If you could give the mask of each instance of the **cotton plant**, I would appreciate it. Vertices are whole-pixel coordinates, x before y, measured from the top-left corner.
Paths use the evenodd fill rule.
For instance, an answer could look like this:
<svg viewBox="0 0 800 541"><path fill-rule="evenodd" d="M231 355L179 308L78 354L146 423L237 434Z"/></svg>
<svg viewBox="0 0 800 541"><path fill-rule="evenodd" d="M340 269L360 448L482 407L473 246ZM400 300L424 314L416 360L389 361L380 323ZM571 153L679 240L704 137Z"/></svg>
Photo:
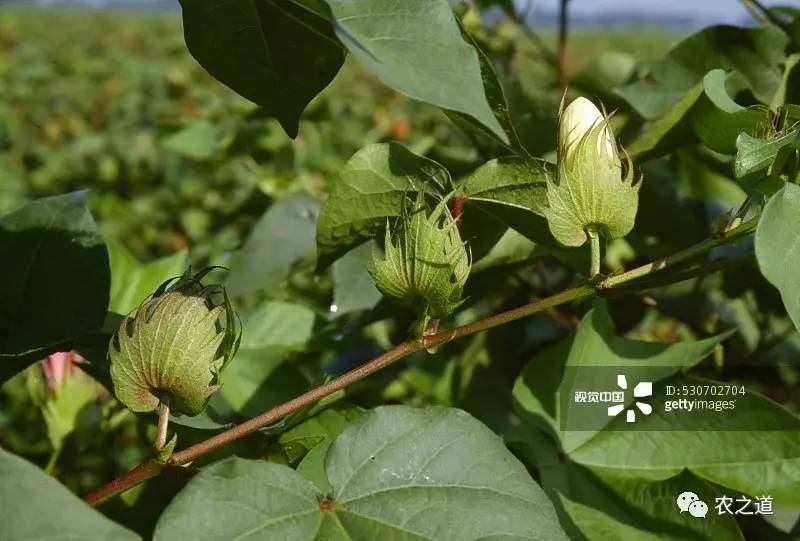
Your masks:
<svg viewBox="0 0 800 541"><path fill-rule="evenodd" d="M623 149L619 149L607 116L587 98L579 97L562 109L559 120L556 177L548 180L546 216L550 231L557 241L566 246L579 247L590 241L591 257L590 276L597 276L600 271L600 238L615 239L626 236L633 228L638 205L638 194L641 183L635 177L632 162ZM620 150L624 155L624 161L620 156Z"/></svg>
<svg viewBox="0 0 800 541"><path fill-rule="evenodd" d="M165 445L166 424L170 411L191 416L199 414L220 386L222 372L237 350L240 336L237 332L237 317L222 285L204 285L201 281L210 268L193 275L190 270L177 280L167 281L132 314L125 317L109 346L110 373L115 395L130 410L138 413L159 412L159 430L155 447L160 450Z"/></svg>
<svg viewBox="0 0 800 541"><path fill-rule="evenodd" d="M471 268L471 257L468 249L460 236L456 220L448 208L449 198L442 198L433 209L429 211L424 192L420 190L414 200L406 198L403 203L402 215L393 223L387 222L383 250L376 249L373 254L375 284L382 293L402 305L415 308L418 316L414 329L415 335L420 335L431 318L441 318L447 316L462 303L463 290Z"/></svg>

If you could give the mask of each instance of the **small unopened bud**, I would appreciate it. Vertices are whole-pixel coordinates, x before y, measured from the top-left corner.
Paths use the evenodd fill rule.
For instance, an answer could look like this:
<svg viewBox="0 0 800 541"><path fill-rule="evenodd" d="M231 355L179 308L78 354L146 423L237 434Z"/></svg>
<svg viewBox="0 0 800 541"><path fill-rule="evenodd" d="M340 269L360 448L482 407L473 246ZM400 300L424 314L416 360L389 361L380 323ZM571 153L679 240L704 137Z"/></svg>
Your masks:
<svg viewBox="0 0 800 541"><path fill-rule="evenodd" d="M456 221L448 208L448 199L442 199L429 214L424 195L421 191L414 203L407 199L402 215L393 225L387 223L384 252L373 251L374 277L377 288L386 296L396 299L400 304L426 309L429 316L436 318L446 317L460 304L464 286L471 268L470 255L460 236Z"/></svg>
<svg viewBox="0 0 800 541"><path fill-rule="evenodd" d="M547 192L548 208L545 212L551 233L561 243L568 246L580 246L586 242L588 233L604 235L609 238L618 238L626 235L633 227L638 205L638 191L641 183L635 181L632 164L626 154L624 167L619 155L616 142L607 117L593 104L585 98L578 98L568 105L560 114L558 141L558 161L555 180L549 179Z"/></svg>
<svg viewBox="0 0 800 541"><path fill-rule="evenodd" d="M147 412L155 410L160 401L167 401L175 412L191 415L199 414L219 386L221 371L235 353L239 341L235 315L223 287L219 285L204 286L200 281L209 269L193 276L188 271L172 286L168 280L134 314L125 317L109 348L110 369L115 395L126 407L135 412Z"/></svg>
<svg viewBox="0 0 800 541"><path fill-rule="evenodd" d="M587 98L579 97L569 104L564 110L560 117L558 138L559 152L560 159L568 159L573 155L583 139L595 128L601 128L594 139L598 156L606 158L610 163L615 163L619 168L620 164L613 133L602 112Z"/></svg>
<svg viewBox="0 0 800 541"><path fill-rule="evenodd" d="M42 360L42 370L48 389L53 392L60 388L74 373L78 369L76 363L81 362L81 357L72 351L67 352L57 352L50 355Z"/></svg>

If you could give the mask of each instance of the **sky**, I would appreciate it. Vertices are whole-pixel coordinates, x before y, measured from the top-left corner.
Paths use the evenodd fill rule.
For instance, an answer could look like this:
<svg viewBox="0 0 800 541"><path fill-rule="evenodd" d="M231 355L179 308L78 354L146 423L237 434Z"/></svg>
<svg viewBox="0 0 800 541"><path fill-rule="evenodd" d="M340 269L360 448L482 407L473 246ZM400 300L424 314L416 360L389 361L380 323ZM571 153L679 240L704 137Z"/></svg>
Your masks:
<svg viewBox="0 0 800 541"><path fill-rule="evenodd" d="M570 0L570 8L571 19L578 24L590 25L644 21L659 24L698 27L713 24L735 24L751 21L750 16L739 0ZM153 6L178 8L177 0L32 0L39 4L49 5L80 2L97 7L109 6L121 3L143 7ZM521 8L532 2L533 8L531 20L535 24L553 24L560 0L514 0ZM792 5L800 8L800 0L761 0L764 5Z"/></svg>
<svg viewBox="0 0 800 541"><path fill-rule="evenodd" d="M749 14L739 0L571 0L569 6L570 16L579 19L588 19L595 18L600 14L604 19L627 18L638 18L656 21L661 20L684 20L698 26L712 24L735 24L748 20ZM549 14L557 12L559 0L515 0L518 6L526 6L529 1L533 3L533 20L544 18ZM800 7L800 0L762 0L763 5L789 5Z"/></svg>

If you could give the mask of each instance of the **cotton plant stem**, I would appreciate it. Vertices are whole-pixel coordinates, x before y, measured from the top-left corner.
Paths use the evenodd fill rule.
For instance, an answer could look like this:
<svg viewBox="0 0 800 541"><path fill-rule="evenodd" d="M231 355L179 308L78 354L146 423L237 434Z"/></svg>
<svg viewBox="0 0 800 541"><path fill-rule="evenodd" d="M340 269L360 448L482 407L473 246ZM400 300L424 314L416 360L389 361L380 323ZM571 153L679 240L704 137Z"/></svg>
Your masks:
<svg viewBox="0 0 800 541"><path fill-rule="evenodd" d="M751 252L747 255L717 260L701 266L684 269L680 269L676 272L656 272L651 275L619 285L603 293L603 297L614 297L634 293L641 293L653 289L679 283L691 279L701 277L720 271L755 262L755 255Z"/></svg>
<svg viewBox="0 0 800 541"><path fill-rule="evenodd" d="M600 237L598 231L594 228L590 228L586 230L590 241L590 271L589 275L591 279L600 274L601 262L601 250Z"/></svg>
<svg viewBox="0 0 800 541"><path fill-rule="evenodd" d="M622 284L672 266L687 262L706 253L715 247L732 242L754 231L759 220L755 218L742 224L735 228L701 242L665 258L659 259L628 271L607 277L597 285L598 289L612 289Z"/></svg>
<svg viewBox="0 0 800 541"><path fill-rule="evenodd" d="M595 284L585 283L543 299L536 300L522 306L457 327L404 342L379 356L344 374L293 399L269 410L260 415L173 454L168 461L167 466L180 466L283 419L288 415L303 409L328 396L414 353L441 345L461 337L467 336L509 323L563 304L593 296L604 290L609 291L616 287L664 268L691 260L717 246L737 239L754 230L757 220L752 220L732 230L702 242L673 255L626 272L606 278ZM159 474L164 465L151 459L85 496L83 500L92 505L98 505Z"/></svg>
<svg viewBox="0 0 800 541"><path fill-rule="evenodd" d="M46 474L52 475L63 448L63 443L62 443L52 451L49 458L44 470Z"/></svg>
<svg viewBox="0 0 800 541"><path fill-rule="evenodd" d="M158 411L158 416L157 431L154 446L156 450L160 450L167 444L167 434L170 411L170 408L168 399L164 399L159 402Z"/></svg>

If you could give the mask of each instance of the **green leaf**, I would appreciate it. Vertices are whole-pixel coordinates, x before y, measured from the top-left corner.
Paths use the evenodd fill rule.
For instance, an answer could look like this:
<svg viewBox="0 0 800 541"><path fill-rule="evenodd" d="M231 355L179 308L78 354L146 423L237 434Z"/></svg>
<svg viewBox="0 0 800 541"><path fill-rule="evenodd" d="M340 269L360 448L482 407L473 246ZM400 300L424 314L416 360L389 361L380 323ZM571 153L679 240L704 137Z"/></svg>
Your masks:
<svg viewBox="0 0 800 541"><path fill-rule="evenodd" d="M86 407L96 402L100 388L94 380L80 370L76 370L50 393L48 393L44 402L40 405L47 429L48 437L54 449L60 449L65 439L76 430L79 422L79 417Z"/></svg>
<svg viewBox="0 0 800 541"><path fill-rule="evenodd" d="M685 469L704 479L738 492L754 496L768 494L774 497L776 507L791 508L800 504L800 496L796 489L800 481L800 442L797 437L800 420L782 407L749 390L744 397L737 399L735 416L710 412L689 416L646 417L635 431L627 431L619 425L625 422L620 418L614 430L603 431L569 454L577 462L621 477L644 478L666 478L676 475ZM673 385L703 385L717 382L679 376L664 382ZM663 411L664 396L650 401L655 411Z"/></svg>
<svg viewBox="0 0 800 541"><path fill-rule="evenodd" d="M528 261L536 257L549 254L548 249L544 249L526 237L511 228L506 228L500 237L481 258L474 263L472 269L473 274L499 267Z"/></svg>
<svg viewBox="0 0 800 541"><path fill-rule="evenodd" d="M461 181L461 190L466 200L465 219L469 219L472 205L523 234L532 241L550 246L559 246L550 233L544 213L547 206L547 177L553 174L552 167L545 162L515 158L501 158L486 162Z"/></svg>
<svg viewBox="0 0 800 541"><path fill-rule="evenodd" d="M195 120L173 134L163 139L162 143L166 149L191 159L198 160L208 160L214 157L221 144L221 135L216 127L206 120Z"/></svg>
<svg viewBox="0 0 800 541"><path fill-rule="evenodd" d="M297 134L299 118L309 101L330 83L343 63L344 51L333 33L330 21L321 14L323 6L312 0L305 2L294 2L279 0L245 0L234 5L214 0L182 0L184 32L189 51L209 73L241 95L263 107L268 114L277 118L288 135L294 138Z"/></svg>
<svg viewBox="0 0 800 541"><path fill-rule="evenodd" d="M0 477L3 481L0 485L0 523L2 523L3 539L14 540L49 539L71 539L112 541L117 540L124 541L141 539L138 535L113 522L84 503L56 480L25 460L0 449Z"/></svg>
<svg viewBox="0 0 800 541"><path fill-rule="evenodd" d="M652 120L638 136L626 149L630 156L634 159L641 159L645 160L654 158L669 152L672 148L685 143L685 135L680 128L683 126L681 122L703 93L703 86L700 82L688 89L683 97L670 106L664 113Z"/></svg>
<svg viewBox="0 0 800 541"><path fill-rule="evenodd" d="M384 531L388 535L399 527L424 538L461 540L519 536L537 539L561 539L563 535L545 495L523 467L509 452L499 438L482 424L463 411L443 408L415 409L405 406L380 407L363 416L340 435L329 452L326 467L332 485L339 518L354 538L370 538L370 531ZM380 526L382 521L394 527Z"/></svg>
<svg viewBox="0 0 800 541"><path fill-rule="evenodd" d="M778 112L781 107L786 104L788 95L790 103L797 99L800 88L798 88L798 77L800 73L796 68L800 63L800 53L794 53L787 58L784 68L783 76L781 82L772 99L770 107L774 112ZM796 25L799 29L800 25Z"/></svg>
<svg viewBox="0 0 800 541"><path fill-rule="evenodd" d="M741 178L749 174L754 173L771 166L781 149L793 145L798 145L800 141L798 137L800 130L792 130L787 133L768 139L762 139L750 136L746 133L740 133L736 140L737 151L734 166L736 178Z"/></svg>
<svg viewBox="0 0 800 541"><path fill-rule="evenodd" d="M498 136L496 132L477 121L470 115L449 110L445 111L449 118L462 128L468 131L481 134L490 138L522 155L529 155L521 143L511 119L509 105L504 91L489 57L472 36L459 23L463 37L474 47L478 55L486 97L495 117L502 127L507 139Z"/></svg>
<svg viewBox="0 0 800 541"><path fill-rule="evenodd" d="M164 282L168 279L182 275L188 264L188 252L184 250L148 263L141 263L120 243L109 239L107 243L111 272L111 284L108 310L115 313L125 315L135 309Z"/></svg>
<svg viewBox="0 0 800 541"><path fill-rule="evenodd" d="M222 391L213 395L206 406L204 410L195 416L191 416L179 414L172 412L170 416L170 422L180 425L200 430L217 430L229 427L233 425L237 419L235 414L230 405L224 400Z"/></svg>
<svg viewBox="0 0 800 541"><path fill-rule="evenodd" d="M314 540L320 524L319 494L313 486L291 469L282 465L232 457L211 465L193 479L171 502L159 519L153 537L155 541L183 539L203 540L240 538L296 540Z"/></svg>
<svg viewBox="0 0 800 541"><path fill-rule="evenodd" d="M780 291L786 310L797 328L800 329L800 282L797 278L797 270L800 266L800 212L800 187L793 184L786 184L782 189L770 198L759 221L755 237L755 252L762 274Z"/></svg>
<svg viewBox="0 0 800 541"><path fill-rule="evenodd" d="M224 283L232 296L272 289L287 279L295 265L312 256L314 249L314 231L320 204L316 199L304 194L295 194L276 201L258 221L244 245L232 258L230 265L230 273Z"/></svg>
<svg viewBox="0 0 800 541"><path fill-rule="evenodd" d="M779 28L769 25L752 28L742 28L730 26L714 26L704 29L680 42L660 61L654 65L647 76L636 82L619 89L619 93L645 118L653 119L665 114L675 104L712 69L737 70L743 75L748 87L762 103L769 103L780 83L782 74L781 66L785 60L784 50L790 39Z"/></svg>
<svg viewBox="0 0 800 541"><path fill-rule="evenodd" d="M574 389L608 388L609 371L592 369L598 367L647 367L645 371L637 370L636 374L655 382L675 374L683 367L691 367L710 354L725 335L693 342L680 342L672 344L631 340L616 336L606 301L596 301L594 308L587 313L570 336L540 353L526 365L515 384L513 396L523 410L534 413L558 434L565 450L571 452L593 437L615 418L605 418L592 429L581 426L582 430L569 430L576 420L586 415L576 404L564 399L570 397ZM578 370L590 366L589 370Z"/></svg>
<svg viewBox="0 0 800 541"><path fill-rule="evenodd" d="M548 163L516 158L501 158L488 161L463 179L461 188L468 201L515 207L529 212L543 219L547 203L547 189Z"/></svg>
<svg viewBox="0 0 800 541"><path fill-rule="evenodd" d="M328 0L333 16L337 36L359 62L385 84L412 98L432 104L446 110L467 115L485 127L501 141L508 144L509 138L495 116L486 94L478 51L464 40L448 0L407 0L400 2L389 0Z"/></svg>
<svg viewBox="0 0 800 541"><path fill-rule="evenodd" d="M747 195L744 189L728 175L722 173L696 148L687 148L678 150L672 155L676 165L676 175L681 187L681 192L684 197L689 197L708 202L718 202L728 208L736 207L744 201Z"/></svg>
<svg viewBox="0 0 800 541"><path fill-rule="evenodd" d="M343 431L348 424L358 418L364 412L360 408L352 407L339 409L329 408L281 434L279 441L289 462L294 463L302 459L297 466L297 472L313 483L324 493L328 493L333 490L325 472L325 460L328 450L337 436Z"/></svg>
<svg viewBox="0 0 800 541"><path fill-rule="evenodd" d="M707 385L718 383L682 375L680 369L692 366L708 354L724 335L700 341L663 344L634 341L614 336L612 323L602 302L584 317L574 334L531 361L515 383L514 394L519 413L532 430L539 426L556 435L563 453L576 463L590 468L599 475L609 475L619 479L655 480L672 478L685 469L699 477L741 493L753 495L771 494L778 506L798 505L798 493L791 488L800 482L800 441L796 436L800 419L776 404L750 390L736 397L735 415L706 409L695 413L667 412L666 403L676 398L666 396L666 386ZM653 381L652 414L639 416L634 425L627 425L624 414L608 418L603 408L594 426L586 426L587 410L571 399L576 390L611 390L617 373L627 374L637 381Z"/></svg>
<svg viewBox="0 0 800 541"><path fill-rule="evenodd" d="M714 512L713 503L719 494L710 484L687 472L683 472L671 478L654 480L621 478L577 464L562 454L554 441L543 432L526 427L515 432L510 437L512 447L536 468L542 483L558 511L566 528L573 528L581 533L572 536L601 541L625 541L633 539L667 538L677 540L714 539L737 540L743 539L732 514L720 516ZM677 495L690 490L709 505L710 511L705 520L698 520L687 513L680 513L676 505Z"/></svg>
<svg viewBox="0 0 800 541"><path fill-rule="evenodd" d="M268 347L280 347L290 349L301 349L311 337L315 316L312 310L302 305L276 300L268 300L261 303L254 312L245 322L242 338L241 347L247 349L254 349Z"/></svg>
<svg viewBox="0 0 800 541"><path fill-rule="evenodd" d="M340 178L331 183L329 197L322 206L317 224L318 267L324 268L354 247L373 237L383 230L387 218L400 216L403 198L407 192L418 191L424 187L444 195L449 191L450 177L446 169L434 161L416 155L399 143L369 145L358 151L348 162L340 174Z"/></svg>
<svg viewBox="0 0 800 541"><path fill-rule="evenodd" d="M462 541L493 538L565 539L548 499L522 465L484 425L462 411L442 408L416 409L405 406L378 407L348 426L338 437L327 454L326 471L333 491L329 498L286 466L232 458L214 464L193 479L168 507L156 527L155 540L184 538L207 539L255 535L286 540L399 538L411 540L432 539Z"/></svg>
<svg viewBox="0 0 800 541"><path fill-rule="evenodd" d="M0 382L51 352L70 349L84 335L101 331L108 304L110 279L108 257L103 240L85 203L85 191L36 200L0 218L0 259L3 263L3 286L0 290Z"/></svg>
<svg viewBox="0 0 800 541"><path fill-rule="evenodd" d="M341 315L355 311L372 309L380 300L382 296L375 286L371 273L374 269L372 255L375 246L374 242L367 242L353 249L332 264L332 277L334 290L331 311L333 315Z"/></svg>
<svg viewBox="0 0 800 541"><path fill-rule="evenodd" d="M304 392L308 387L308 383L295 364L289 361L289 354L285 349L274 347L265 347L257 349L240 348L234 360L226 368L219 393L228 405L243 417L253 417Z"/></svg>
<svg viewBox="0 0 800 541"><path fill-rule="evenodd" d="M691 120L694 131L708 147L717 152L731 154L736 153L736 140L741 132L753 134L767 129L770 122L769 112L765 106L746 108L736 103L731 96L734 96L743 89L746 82L738 72L733 72L729 75L719 68L708 72L703 79L704 94L693 110Z"/></svg>

